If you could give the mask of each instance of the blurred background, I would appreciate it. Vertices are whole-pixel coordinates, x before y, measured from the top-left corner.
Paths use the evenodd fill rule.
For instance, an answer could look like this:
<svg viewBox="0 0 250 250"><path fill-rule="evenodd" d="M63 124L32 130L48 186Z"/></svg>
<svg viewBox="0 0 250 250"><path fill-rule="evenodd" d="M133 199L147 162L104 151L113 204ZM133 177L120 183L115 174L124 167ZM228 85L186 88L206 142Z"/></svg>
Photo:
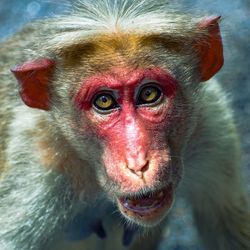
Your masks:
<svg viewBox="0 0 250 250"><path fill-rule="evenodd" d="M224 87L228 92L232 100L232 104L234 108L237 125L239 129L242 143L243 157L242 167L244 172L243 177L245 181L250 182L250 0L235 0L231 1L225 0L178 0L173 3L179 2L183 9L193 12L200 11L198 13L222 15L223 19L221 25L225 48L225 64L222 70L217 75ZM8 37L26 24L36 19L54 16L61 13L74 2L71 0L39 0L35 1L29 0L0 0L0 41ZM165 231L164 238L160 246L160 250L202 250L194 228L192 224L192 217L187 204L182 199L176 203L176 208L170 217L170 227ZM248 189L250 192L250 184L248 183Z"/></svg>

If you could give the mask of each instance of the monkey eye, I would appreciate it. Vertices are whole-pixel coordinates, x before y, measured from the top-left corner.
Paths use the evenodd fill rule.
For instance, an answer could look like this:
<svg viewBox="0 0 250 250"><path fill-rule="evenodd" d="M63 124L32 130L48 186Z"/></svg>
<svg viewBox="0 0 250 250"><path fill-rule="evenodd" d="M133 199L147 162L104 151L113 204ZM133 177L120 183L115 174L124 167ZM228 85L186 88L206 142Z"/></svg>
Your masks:
<svg viewBox="0 0 250 250"><path fill-rule="evenodd" d="M118 104L112 94L107 92L103 92L103 93L98 94L94 97L93 104L94 108L98 111L104 112L107 111L111 110L118 107Z"/></svg>
<svg viewBox="0 0 250 250"><path fill-rule="evenodd" d="M163 94L162 91L159 87L154 84L147 84L146 86L142 87L139 91L139 93L137 97L137 105L143 105L158 104L162 99Z"/></svg>

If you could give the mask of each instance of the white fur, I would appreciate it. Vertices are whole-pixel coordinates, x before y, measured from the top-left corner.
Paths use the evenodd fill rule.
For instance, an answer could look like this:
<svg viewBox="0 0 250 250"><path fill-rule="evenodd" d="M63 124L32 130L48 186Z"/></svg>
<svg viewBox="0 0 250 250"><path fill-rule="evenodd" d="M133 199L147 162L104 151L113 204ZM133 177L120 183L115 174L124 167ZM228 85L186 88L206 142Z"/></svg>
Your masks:
<svg viewBox="0 0 250 250"><path fill-rule="evenodd" d="M37 160L37 155L36 151L31 152L35 145L26 133L35 126L36 116L28 107L20 106L14 110L14 118L10 128L10 138L7 150L8 165L9 171L4 175L4 179L0 184L0 194L1 198L0 209L0 220L1 224L0 237L0 250L28 250L37 249L38 244L46 249L46 245L50 242L51 236L57 233L59 227L63 226L66 217L72 212L72 205L70 201L71 192L66 179L61 175L53 171L40 166Z"/></svg>
<svg viewBox="0 0 250 250"><path fill-rule="evenodd" d="M140 0L100 0L94 1L88 0L79 2L75 11L64 17L55 20L58 30L62 30L61 34L54 37L49 41L50 44L54 44L58 46L65 45L74 41L88 38L89 36L97 34L123 32L134 32L142 34L152 33L161 33L170 34L188 31L195 23L195 19L187 16L185 21L183 15L178 14L172 4L170 9L168 1Z"/></svg>

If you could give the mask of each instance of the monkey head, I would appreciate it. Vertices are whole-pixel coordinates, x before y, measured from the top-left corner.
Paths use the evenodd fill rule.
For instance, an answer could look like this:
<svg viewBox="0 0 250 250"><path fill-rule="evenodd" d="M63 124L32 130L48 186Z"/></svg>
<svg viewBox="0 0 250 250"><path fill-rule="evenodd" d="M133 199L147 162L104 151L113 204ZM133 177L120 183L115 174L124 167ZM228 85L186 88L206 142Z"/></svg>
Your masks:
<svg viewBox="0 0 250 250"><path fill-rule="evenodd" d="M131 221L141 225L148 226L157 225L166 215L174 202L175 192L182 175L182 162L183 152L190 137L195 121L195 115L190 115L193 107L188 95L190 86L182 82L185 76L185 72L181 76L176 72L187 69L182 58L193 58L188 53L183 56L182 41L175 42L169 45L173 49L167 50L166 39L160 37L118 33L103 36L101 35L79 44L64 48L59 57L45 58L27 62L17 67L12 70L20 84L20 93L23 100L28 106L45 110L52 114L56 122L58 128L76 150L78 155L90 165L90 169L96 177L97 181L109 198L115 202L123 215ZM206 30L205 42L190 41L189 45L197 60L197 66L190 70L200 82L207 80L219 70L223 63L222 46L219 34L218 17L204 20L197 26L197 30ZM177 61L178 55L182 60Z"/></svg>

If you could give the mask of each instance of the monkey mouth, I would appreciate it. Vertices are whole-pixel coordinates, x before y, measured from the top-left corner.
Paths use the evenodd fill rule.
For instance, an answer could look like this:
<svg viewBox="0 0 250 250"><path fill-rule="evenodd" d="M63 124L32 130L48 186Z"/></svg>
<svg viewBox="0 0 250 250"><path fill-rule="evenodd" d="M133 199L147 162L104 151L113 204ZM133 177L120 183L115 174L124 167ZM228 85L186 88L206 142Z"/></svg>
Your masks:
<svg viewBox="0 0 250 250"><path fill-rule="evenodd" d="M138 224L142 224L145 226L151 226L156 224L160 222L168 212L172 205L174 198L172 185L169 186L156 192L149 192L142 195L128 196L118 198L118 205L123 215L129 219L135 220Z"/></svg>

